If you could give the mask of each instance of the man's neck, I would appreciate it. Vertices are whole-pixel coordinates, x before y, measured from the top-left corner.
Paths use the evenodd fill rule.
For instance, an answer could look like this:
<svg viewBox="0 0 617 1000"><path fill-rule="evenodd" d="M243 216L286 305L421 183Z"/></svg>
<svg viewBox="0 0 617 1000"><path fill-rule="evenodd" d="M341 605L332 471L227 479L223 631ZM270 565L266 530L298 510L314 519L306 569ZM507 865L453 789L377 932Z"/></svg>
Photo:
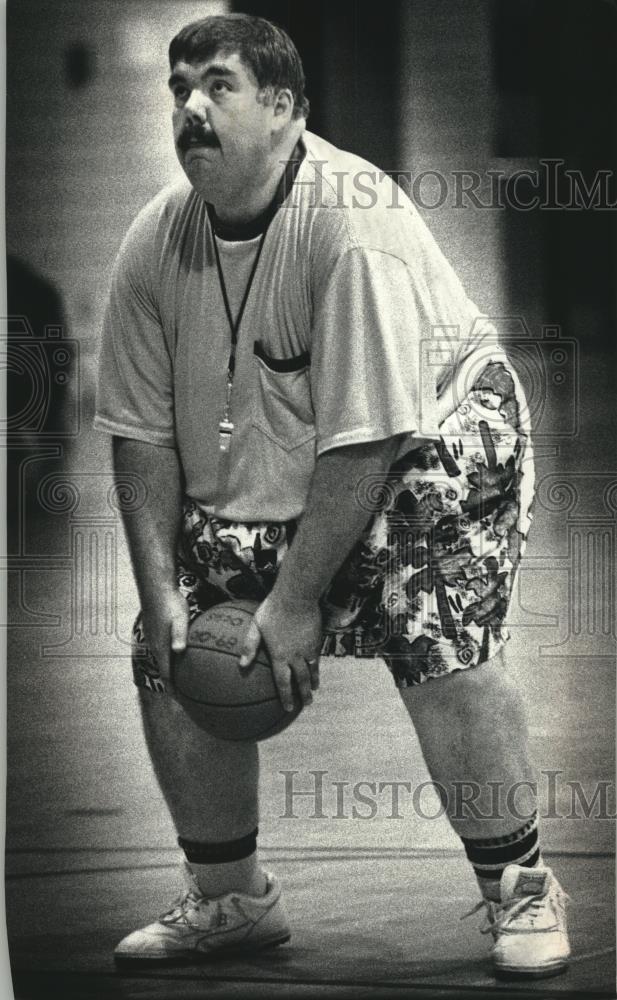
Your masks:
<svg viewBox="0 0 617 1000"><path fill-rule="evenodd" d="M285 170L304 129L304 123L302 122L291 130L286 138L272 155L262 171L263 181L257 183L253 190L245 191L241 200L235 198L226 203L217 200L214 205L217 220L225 225L242 227L249 224L263 214L273 202Z"/></svg>

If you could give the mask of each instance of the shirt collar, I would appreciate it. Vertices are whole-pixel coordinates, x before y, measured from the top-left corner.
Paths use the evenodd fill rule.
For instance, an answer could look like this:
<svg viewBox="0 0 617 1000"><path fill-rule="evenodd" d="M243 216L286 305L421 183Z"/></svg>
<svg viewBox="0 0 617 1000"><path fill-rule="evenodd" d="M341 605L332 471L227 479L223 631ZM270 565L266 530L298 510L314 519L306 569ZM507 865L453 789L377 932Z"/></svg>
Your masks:
<svg viewBox="0 0 617 1000"><path fill-rule="evenodd" d="M212 204L207 203L207 209L211 225L216 236L223 240L232 241L245 241L253 239L262 234L268 227L279 208L289 195L301 164L306 155L306 147L301 137L297 143L286 165L273 200L265 210L249 222L237 224L226 223L219 219Z"/></svg>

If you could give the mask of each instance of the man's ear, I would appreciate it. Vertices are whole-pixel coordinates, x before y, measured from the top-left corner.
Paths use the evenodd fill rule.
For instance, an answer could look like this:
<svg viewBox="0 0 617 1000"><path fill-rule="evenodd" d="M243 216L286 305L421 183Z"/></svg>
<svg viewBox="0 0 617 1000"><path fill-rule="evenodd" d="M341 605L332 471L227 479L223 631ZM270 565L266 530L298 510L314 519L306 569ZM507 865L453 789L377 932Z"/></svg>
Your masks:
<svg viewBox="0 0 617 1000"><path fill-rule="evenodd" d="M273 131L279 131L286 127L292 119L294 107L294 101L292 93L289 89L281 89L274 94L273 105L273 121L272 123Z"/></svg>

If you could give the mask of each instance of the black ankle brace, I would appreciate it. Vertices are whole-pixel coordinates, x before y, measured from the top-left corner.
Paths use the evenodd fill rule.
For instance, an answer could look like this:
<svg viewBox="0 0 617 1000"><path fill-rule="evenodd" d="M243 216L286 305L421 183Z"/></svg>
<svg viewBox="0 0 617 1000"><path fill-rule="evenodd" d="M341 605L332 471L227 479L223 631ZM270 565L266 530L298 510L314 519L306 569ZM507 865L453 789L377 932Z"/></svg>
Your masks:
<svg viewBox="0 0 617 1000"><path fill-rule="evenodd" d="M258 832L256 827L251 833L239 839L223 842L204 842L192 841L178 836L178 844L184 852L188 863L205 864L216 864L237 861L250 856L255 851Z"/></svg>
<svg viewBox="0 0 617 1000"><path fill-rule="evenodd" d="M522 827L505 836L484 839L468 838L461 838L468 859L479 877L489 880L498 880L507 864L516 864L526 867L533 867L539 858L538 833L538 818L536 812L533 817Z"/></svg>

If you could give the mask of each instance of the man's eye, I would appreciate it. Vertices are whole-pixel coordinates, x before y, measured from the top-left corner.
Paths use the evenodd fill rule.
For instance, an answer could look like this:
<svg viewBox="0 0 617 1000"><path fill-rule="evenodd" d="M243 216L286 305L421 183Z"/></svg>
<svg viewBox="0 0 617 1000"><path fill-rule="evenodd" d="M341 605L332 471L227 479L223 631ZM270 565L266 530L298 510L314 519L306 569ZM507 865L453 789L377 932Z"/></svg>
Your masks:
<svg viewBox="0 0 617 1000"><path fill-rule="evenodd" d="M177 103L184 103L188 98L189 92L187 87L181 85L174 87L173 91L173 95Z"/></svg>
<svg viewBox="0 0 617 1000"><path fill-rule="evenodd" d="M225 81L221 80L215 80L212 85L212 92L216 94L221 94L229 90L229 86Z"/></svg>

